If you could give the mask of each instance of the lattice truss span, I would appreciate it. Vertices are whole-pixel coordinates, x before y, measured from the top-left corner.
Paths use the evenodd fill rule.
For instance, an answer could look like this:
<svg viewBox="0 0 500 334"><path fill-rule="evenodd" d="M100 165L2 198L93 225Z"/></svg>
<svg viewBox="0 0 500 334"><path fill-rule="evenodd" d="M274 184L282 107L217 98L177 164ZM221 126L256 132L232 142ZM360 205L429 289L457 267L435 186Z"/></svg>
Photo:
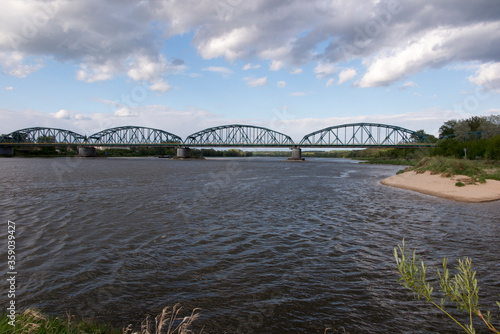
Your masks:
<svg viewBox="0 0 500 334"><path fill-rule="evenodd" d="M108 145L132 145L134 144L139 145L172 144L182 144L182 139L178 136L162 130L144 127L124 126L103 130L88 137L89 143Z"/></svg>
<svg viewBox="0 0 500 334"><path fill-rule="evenodd" d="M265 128L253 126L241 125L225 125L206 129L193 134L186 138L185 145L202 146L269 146L278 146L295 145L292 139L287 135Z"/></svg>
<svg viewBox="0 0 500 334"><path fill-rule="evenodd" d="M33 128L27 128L15 131L7 135L0 137L0 143L32 144L80 144L85 142L86 138L80 134L67 130L52 128L35 127Z"/></svg>
<svg viewBox="0 0 500 334"><path fill-rule="evenodd" d="M357 123L335 126L316 131L303 137L299 146L391 146L396 146L422 144L431 144L426 136L420 133L400 127L382 124L372 123Z"/></svg>

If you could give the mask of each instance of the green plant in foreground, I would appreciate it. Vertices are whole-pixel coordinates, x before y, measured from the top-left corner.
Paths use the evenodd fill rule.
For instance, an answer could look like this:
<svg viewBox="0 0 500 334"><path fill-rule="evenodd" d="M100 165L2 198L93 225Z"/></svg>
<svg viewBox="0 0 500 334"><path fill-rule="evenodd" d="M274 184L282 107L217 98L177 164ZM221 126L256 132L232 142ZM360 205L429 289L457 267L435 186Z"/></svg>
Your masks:
<svg viewBox="0 0 500 334"><path fill-rule="evenodd" d="M474 325L473 321L474 315L480 318L493 333L500 333L491 323L491 318L489 310L485 316L481 312L478 305L478 298L479 287L477 283L476 272L472 270L470 258L459 259L457 269L458 273L451 277L447 266L448 258L443 258L443 268L437 271L439 280L439 290L442 294L439 304L432 294L434 289L427 280L427 267L424 262L417 257L415 251L411 252L405 249L404 239L402 245L398 245L393 251L398 270L401 276L399 280L404 286L412 291L419 300L422 297L449 317L467 333L471 334L475 333ZM462 323L445 310L445 302L450 301L461 310L468 313L469 317L468 325ZM500 309L500 303L497 303Z"/></svg>
<svg viewBox="0 0 500 334"><path fill-rule="evenodd" d="M463 182L459 181L455 183L455 186L460 187L464 187L465 185Z"/></svg>

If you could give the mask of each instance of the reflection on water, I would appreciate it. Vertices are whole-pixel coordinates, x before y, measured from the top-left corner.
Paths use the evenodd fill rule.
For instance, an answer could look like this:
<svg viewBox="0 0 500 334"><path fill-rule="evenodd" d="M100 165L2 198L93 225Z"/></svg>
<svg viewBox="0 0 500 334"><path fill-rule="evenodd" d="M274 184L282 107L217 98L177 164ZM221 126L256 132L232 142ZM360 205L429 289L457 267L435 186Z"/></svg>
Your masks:
<svg viewBox="0 0 500 334"><path fill-rule="evenodd" d="M500 292L498 252L500 241L500 207L499 203L464 204L379 185L379 180L394 174L400 167L361 165L348 160L313 159L299 164L270 158L234 159L209 159L202 161L178 161L150 158L130 159L0 159L2 220L14 220L18 228L18 301L23 307L37 306L50 313L62 315L66 312L111 322L116 325L139 324L146 314L155 314L165 306L180 302L185 309L202 308L202 316L196 325L207 333L281 333L285 332L322 333L327 326L334 333L397 333L456 332L455 328L429 307L412 301L410 295L398 285L391 251L403 238L431 263L438 266L440 257L471 257L481 283L486 305L493 311L495 297ZM2 228L0 235L3 245L7 230ZM5 258L6 247L2 247L0 257Z"/></svg>

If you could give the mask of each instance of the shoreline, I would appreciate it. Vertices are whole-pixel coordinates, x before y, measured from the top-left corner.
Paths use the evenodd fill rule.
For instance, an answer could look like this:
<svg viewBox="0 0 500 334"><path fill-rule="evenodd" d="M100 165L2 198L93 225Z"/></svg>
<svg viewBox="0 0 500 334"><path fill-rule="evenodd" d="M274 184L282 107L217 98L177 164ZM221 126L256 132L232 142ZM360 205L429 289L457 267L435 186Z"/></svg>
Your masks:
<svg viewBox="0 0 500 334"><path fill-rule="evenodd" d="M437 174L431 174L430 172L418 173L410 171L381 180L380 183L384 185L414 191L421 193L438 197L462 202L475 203L496 201L500 200L500 181L487 179L486 183L471 183L469 176L457 175L448 178ZM456 186L455 183L460 181L467 185L460 187Z"/></svg>

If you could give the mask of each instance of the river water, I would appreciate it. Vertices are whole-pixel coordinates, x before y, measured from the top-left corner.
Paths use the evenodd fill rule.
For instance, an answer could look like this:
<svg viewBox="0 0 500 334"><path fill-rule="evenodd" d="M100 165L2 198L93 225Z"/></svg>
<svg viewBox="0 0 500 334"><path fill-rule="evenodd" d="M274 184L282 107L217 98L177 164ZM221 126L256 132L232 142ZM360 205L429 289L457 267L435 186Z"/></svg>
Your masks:
<svg viewBox="0 0 500 334"><path fill-rule="evenodd" d="M219 159L184 161L153 158L62 159L0 158L1 219L0 250L3 271L7 272L7 219L16 222L17 260L17 304L19 308L36 307L55 315L73 314L97 319L122 327L132 323L136 328L147 314L155 315L164 307L180 303L184 310L202 308L194 328L208 333L304 333L333 333L457 333L457 327L428 305L412 300L411 294L397 283L392 250L403 239L431 265L438 265L442 256L448 256L453 267L459 257L471 257L480 282L484 308L499 313L494 303L500 292L500 203L465 204L380 185L379 180L394 174L401 167L366 165L340 159L313 159L303 162L288 162L275 158ZM2 279L2 306L7 304L7 283Z"/></svg>

